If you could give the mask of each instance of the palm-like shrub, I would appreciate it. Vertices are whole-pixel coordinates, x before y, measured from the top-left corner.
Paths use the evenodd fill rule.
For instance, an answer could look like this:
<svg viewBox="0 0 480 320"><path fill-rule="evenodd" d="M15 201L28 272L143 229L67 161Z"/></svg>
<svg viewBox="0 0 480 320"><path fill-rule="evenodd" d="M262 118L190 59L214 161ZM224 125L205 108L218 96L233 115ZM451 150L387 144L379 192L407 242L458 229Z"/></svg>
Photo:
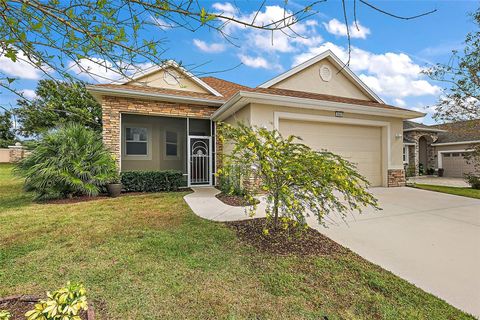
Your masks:
<svg viewBox="0 0 480 320"><path fill-rule="evenodd" d="M45 135L30 155L18 163L16 167L16 172L25 178L25 186L26 190L35 192L37 200L63 198L83 195L94 196L98 194L102 187L109 183L118 180L118 174L114 158L104 145L99 134L78 124L67 124Z"/></svg>

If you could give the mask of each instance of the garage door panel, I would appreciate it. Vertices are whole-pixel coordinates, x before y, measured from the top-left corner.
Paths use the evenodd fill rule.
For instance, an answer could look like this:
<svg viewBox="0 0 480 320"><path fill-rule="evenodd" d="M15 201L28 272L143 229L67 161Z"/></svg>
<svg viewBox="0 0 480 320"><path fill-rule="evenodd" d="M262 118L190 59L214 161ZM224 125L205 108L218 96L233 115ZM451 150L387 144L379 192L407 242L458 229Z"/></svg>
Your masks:
<svg viewBox="0 0 480 320"><path fill-rule="evenodd" d="M453 152L449 153L442 153L442 164L444 171L444 176L449 177L455 177L462 178L466 174L474 171L474 167L473 163L467 163L467 160L464 158L463 153L457 152Z"/></svg>
<svg viewBox="0 0 480 320"><path fill-rule="evenodd" d="M356 164L359 172L367 178L373 186L378 186L382 185L382 168L381 163L382 155L381 140L382 132L381 127L373 127L349 125L308 121L290 120L280 120L279 127L280 132L284 135L293 135L300 136L305 144L318 151L325 150L335 153Z"/></svg>

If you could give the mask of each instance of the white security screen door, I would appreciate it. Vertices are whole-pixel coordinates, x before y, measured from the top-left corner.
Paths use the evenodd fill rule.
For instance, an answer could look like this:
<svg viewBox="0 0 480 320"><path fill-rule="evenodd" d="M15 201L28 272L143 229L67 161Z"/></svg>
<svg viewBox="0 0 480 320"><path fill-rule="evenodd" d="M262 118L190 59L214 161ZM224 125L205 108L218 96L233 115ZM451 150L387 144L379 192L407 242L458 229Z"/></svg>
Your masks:
<svg viewBox="0 0 480 320"><path fill-rule="evenodd" d="M211 136L188 136L188 180L189 186L208 186L212 185L212 165Z"/></svg>

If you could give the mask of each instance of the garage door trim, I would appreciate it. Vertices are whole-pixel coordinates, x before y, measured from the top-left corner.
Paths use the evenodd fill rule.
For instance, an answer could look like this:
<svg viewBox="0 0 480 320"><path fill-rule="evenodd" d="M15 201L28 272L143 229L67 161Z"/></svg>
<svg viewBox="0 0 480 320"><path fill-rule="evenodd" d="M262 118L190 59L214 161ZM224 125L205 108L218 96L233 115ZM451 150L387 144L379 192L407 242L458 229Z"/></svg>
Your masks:
<svg viewBox="0 0 480 320"><path fill-rule="evenodd" d="M364 126L382 127L382 148L386 147L387 162L383 161L384 165L382 165L383 177L383 184L387 185L387 169L394 169L391 165L391 127L389 122L383 121L361 119L345 118L333 117L316 115L285 112L274 112L274 128L279 131L280 123L280 119L291 120L299 120L303 121L345 124ZM381 157L384 157L383 153Z"/></svg>

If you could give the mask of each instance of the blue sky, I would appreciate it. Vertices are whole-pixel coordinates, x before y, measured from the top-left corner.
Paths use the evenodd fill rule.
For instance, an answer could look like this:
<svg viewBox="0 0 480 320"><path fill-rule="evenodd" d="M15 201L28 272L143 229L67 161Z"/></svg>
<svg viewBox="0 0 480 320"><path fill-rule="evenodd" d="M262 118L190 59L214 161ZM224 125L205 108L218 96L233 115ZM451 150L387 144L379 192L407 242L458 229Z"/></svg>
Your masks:
<svg viewBox="0 0 480 320"><path fill-rule="evenodd" d="M441 92L442 83L436 83L419 74L422 69L436 62L447 62L453 49L461 49L466 32L473 30L474 26L468 14L476 9L479 1L373 1L384 10L407 16L437 9L433 14L410 21L397 20L375 11L357 2L357 15L361 31L353 29L351 67L355 73L389 104L431 113L433 108L424 108L434 104ZM200 76L211 75L250 86L256 86L301 62L330 48L342 59L346 59L347 38L345 34L341 1L328 1L315 6L318 13L295 25L295 30L304 37L289 37L278 32L274 34L272 46L270 33L230 25L228 31L235 38L234 45L227 42L218 32L204 28L194 32L170 27L165 23L150 31L168 40L165 44L166 54L160 58L180 61L189 69ZM247 19L258 9L260 2L256 1L217 2L205 1L200 3L214 13L219 11ZM18 78L17 88L25 91L26 96L31 96L40 75L31 70L25 70L0 57L0 70ZM268 21L283 14L282 2L267 1L256 21ZM0 90L0 105L15 104L15 95ZM300 9L306 2L290 2L287 7L292 10ZM353 2L348 2L349 18L351 24ZM432 124L431 116L419 120ZM93 80L80 73L79 78Z"/></svg>

